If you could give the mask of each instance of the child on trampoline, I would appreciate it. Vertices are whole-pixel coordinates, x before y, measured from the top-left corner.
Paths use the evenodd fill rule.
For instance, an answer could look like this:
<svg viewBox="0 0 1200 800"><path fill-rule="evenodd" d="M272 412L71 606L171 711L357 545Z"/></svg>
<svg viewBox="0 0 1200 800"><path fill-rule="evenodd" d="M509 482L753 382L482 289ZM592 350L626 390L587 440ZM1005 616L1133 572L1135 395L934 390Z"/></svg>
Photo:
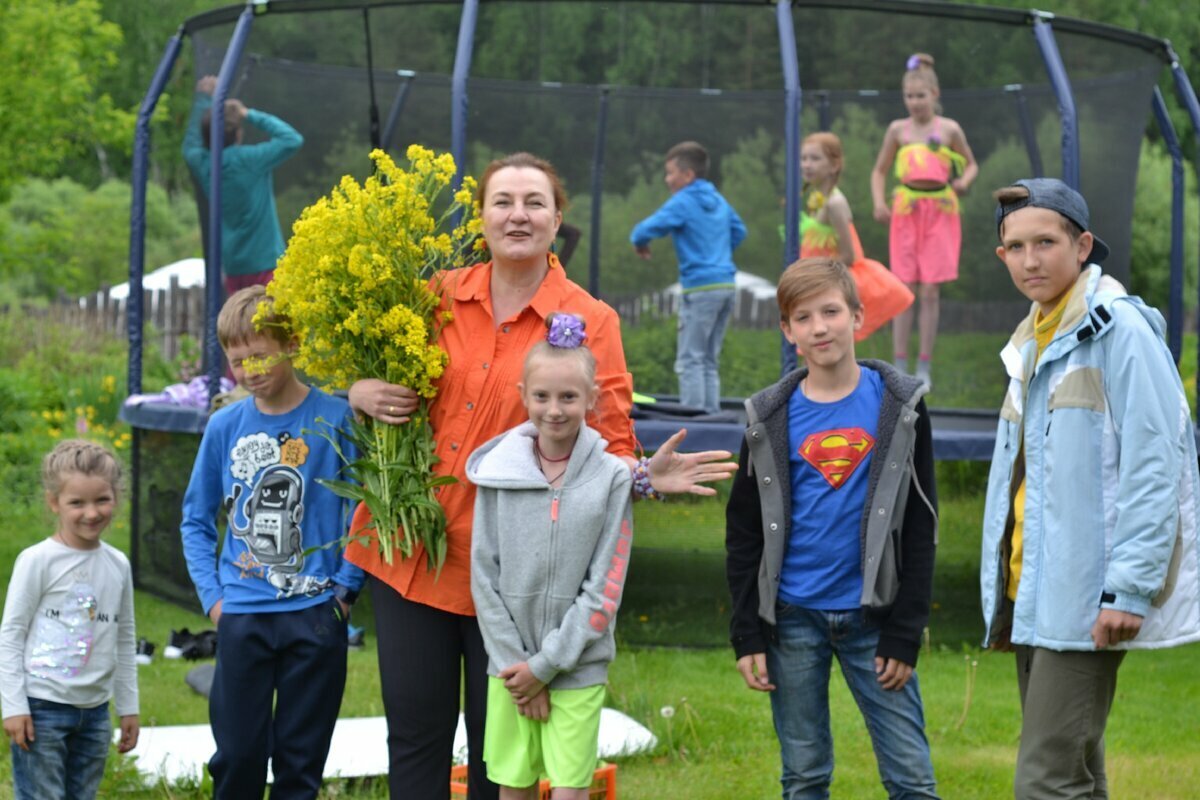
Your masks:
<svg viewBox="0 0 1200 800"><path fill-rule="evenodd" d="M913 299L911 291L879 262L866 259L854 225L850 207L843 193L837 187L843 167L843 152L841 140L832 132L818 132L805 137L801 150L801 167L804 184L804 205L800 221L800 258L824 257L837 259L849 267L858 289L864 312L863 324L855 333L856 340L860 341L910 306Z"/></svg>
<svg viewBox="0 0 1200 800"><path fill-rule="evenodd" d="M630 240L639 258L650 259L650 241L668 235L672 237L678 262L681 290L675 369L678 379L681 404L711 413L720 412L719 360L727 326L734 310L737 269L731 255L746 237L747 230L740 216L707 178L710 162L706 149L698 142L686 141L674 145L665 155L664 180L672 195L655 213L638 223L631 231Z"/></svg>
<svg viewBox="0 0 1200 800"><path fill-rule="evenodd" d="M889 263L892 271L915 291L919 299L919 348L916 376L931 387L932 357L938 327L940 284L957 279L961 242L958 196L967 191L979 169L959 123L940 115L939 84L932 56L919 52L908 59L902 82L903 99L910 116L890 122L870 178L875 220L889 224ZM908 346L913 314L910 309L898 315L893 322L894 364L902 371L908 370ZM885 202L886 173L893 162L898 182L890 209Z"/></svg>
<svg viewBox="0 0 1200 800"><path fill-rule="evenodd" d="M121 480L121 467L111 452L95 443L75 439L60 442L42 461L42 480L47 503L57 519L55 534L21 552L14 565L0 630L0 696L3 706L3 726L11 742L13 780L16 800L84 800L95 797L103 776L112 735L109 706L113 699L121 730L117 751L123 753L133 750L139 739L138 693L132 575L129 562L123 553L100 539L113 518Z"/></svg>
<svg viewBox="0 0 1200 800"><path fill-rule="evenodd" d="M548 335L528 352L518 388L530 420L482 445L469 459L466 475L477 487L472 545L472 594L490 663L484 750L489 779L500 785L500 800L537 800L539 779L548 777L554 800L586 800L596 764L600 717L606 689L607 669L615 654L613 629L627 569L632 539L631 480L629 466L604 450L608 444L584 420L597 401L594 357L585 344L584 322L576 316L558 313L547 317Z"/></svg>
<svg viewBox="0 0 1200 800"><path fill-rule="evenodd" d="M726 513L727 576L732 598L731 640L742 677L750 689L769 693L781 753L783 798L828 797L834 765L828 697L831 663L835 656L867 724L883 784L892 798L937 798L915 667L930 609L937 522L931 429L921 382L881 361L856 360L854 333L864 317L854 282L846 266L830 258L811 258L793 263L781 276L777 290L782 332L808 364L746 400L748 424Z"/></svg>

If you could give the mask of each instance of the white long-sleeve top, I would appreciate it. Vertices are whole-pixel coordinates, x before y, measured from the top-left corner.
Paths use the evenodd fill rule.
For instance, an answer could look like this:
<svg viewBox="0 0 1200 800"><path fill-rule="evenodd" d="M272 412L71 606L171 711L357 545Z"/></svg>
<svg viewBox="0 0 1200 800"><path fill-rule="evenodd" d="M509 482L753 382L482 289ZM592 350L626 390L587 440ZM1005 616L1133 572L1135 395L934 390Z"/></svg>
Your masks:
<svg viewBox="0 0 1200 800"><path fill-rule="evenodd" d="M122 552L102 541L94 550L76 550L50 538L22 551L15 562L0 626L0 701L3 718L29 714L29 697L90 709L114 698L117 716L138 714L138 695L132 577L129 561Z"/></svg>

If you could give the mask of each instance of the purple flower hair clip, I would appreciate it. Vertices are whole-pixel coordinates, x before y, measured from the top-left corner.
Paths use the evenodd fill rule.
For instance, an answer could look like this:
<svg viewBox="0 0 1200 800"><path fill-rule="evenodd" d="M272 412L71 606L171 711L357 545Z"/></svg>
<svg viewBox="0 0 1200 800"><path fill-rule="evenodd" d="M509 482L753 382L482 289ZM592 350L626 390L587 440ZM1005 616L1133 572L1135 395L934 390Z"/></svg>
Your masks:
<svg viewBox="0 0 1200 800"><path fill-rule="evenodd" d="M587 337L583 321L574 315L566 314L556 314L551 321L546 337L549 344L555 348L572 349L582 346Z"/></svg>
<svg viewBox="0 0 1200 800"><path fill-rule="evenodd" d="M909 57L906 62L906 70L910 71L918 69L921 65L921 58L915 54Z"/></svg>

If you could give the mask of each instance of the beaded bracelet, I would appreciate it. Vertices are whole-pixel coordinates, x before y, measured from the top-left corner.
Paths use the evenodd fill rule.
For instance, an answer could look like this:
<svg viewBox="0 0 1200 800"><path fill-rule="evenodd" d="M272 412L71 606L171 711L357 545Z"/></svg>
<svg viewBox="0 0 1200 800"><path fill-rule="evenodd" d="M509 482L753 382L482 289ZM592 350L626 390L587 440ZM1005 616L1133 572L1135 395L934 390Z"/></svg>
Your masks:
<svg viewBox="0 0 1200 800"><path fill-rule="evenodd" d="M649 499L664 500L665 498L662 494L654 489L650 481L649 468L650 458L642 457L637 462L633 471L633 491L636 496Z"/></svg>

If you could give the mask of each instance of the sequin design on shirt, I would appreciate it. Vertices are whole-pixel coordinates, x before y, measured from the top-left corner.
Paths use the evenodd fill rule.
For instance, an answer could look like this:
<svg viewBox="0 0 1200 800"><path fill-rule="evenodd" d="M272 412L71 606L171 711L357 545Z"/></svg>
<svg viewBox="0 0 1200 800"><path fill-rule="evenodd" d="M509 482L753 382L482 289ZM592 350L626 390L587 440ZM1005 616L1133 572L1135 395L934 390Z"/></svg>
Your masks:
<svg viewBox="0 0 1200 800"><path fill-rule="evenodd" d="M76 676L88 663L94 640L94 627L97 621L97 601L95 589L87 582L77 582L72 585L67 605L60 609L47 609L34 626L33 641L28 667L31 674L41 679L67 678Z"/></svg>

